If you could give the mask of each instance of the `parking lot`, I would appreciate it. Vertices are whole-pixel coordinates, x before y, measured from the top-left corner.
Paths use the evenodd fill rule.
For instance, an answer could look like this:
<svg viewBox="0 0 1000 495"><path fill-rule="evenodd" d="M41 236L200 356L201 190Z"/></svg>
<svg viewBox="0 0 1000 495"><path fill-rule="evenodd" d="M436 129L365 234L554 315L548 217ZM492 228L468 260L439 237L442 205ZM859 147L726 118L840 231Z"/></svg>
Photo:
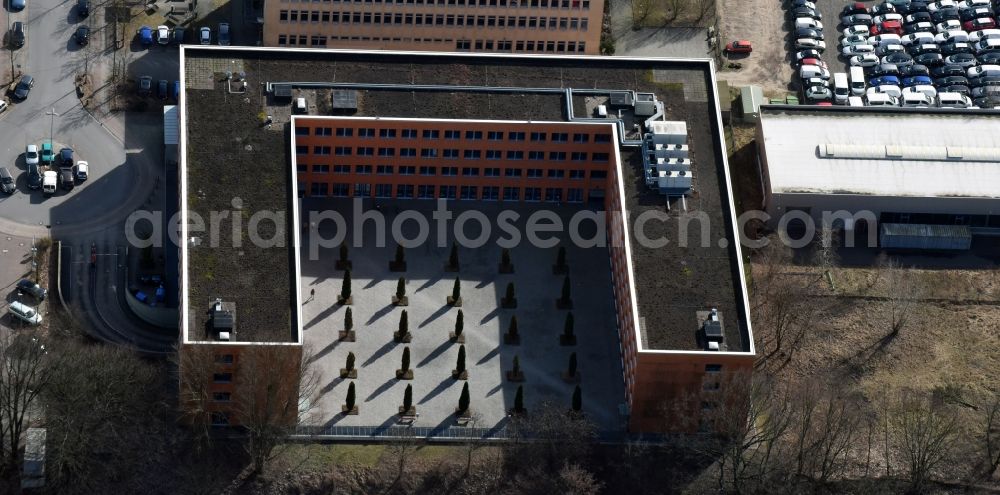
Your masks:
<svg viewBox="0 0 1000 495"><path fill-rule="evenodd" d="M844 55L842 15L846 6L859 4L868 12L854 12L874 17L872 30L866 34L867 20L851 24L860 25L859 53L868 53L873 50L881 63L875 65L875 59L865 65L865 77L869 84L877 78L878 89L866 88L865 97L849 103L860 106L879 103L915 107L945 106L955 108L979 107L988 108L1000 106L1000 76L1000 66L1000 50L976 44L983 38L1000 38L1000 31L995 30L995 5L986 0L943 1L929 4L907 0L891 0L895 7L887 2L855 2L841 0L832 2L815 2L815 8L821 17L823 40L827 46L820 58L827 68L831 93L834 89L833 74L850 72L849 56ZM796 30L810 21L795 21L807 16L801 12L803 3L794 0L786 3L786 28L789 32L788 50L792 55L802 49L798 40L810 34L808 30ZM803 97L803 103L827 104L835 98L826 98L819 81L807 82L800 76L812 71L803 71L792 77ZM888 15L897 17L899 24L881 23L877 15ZM801 70L794 54L790 59L795 69ZM868 96L878 92L873 102ZM945 98L938 97L938 92L945 93ZM792 9L797 7L801 9L793 14Z"/></svg>

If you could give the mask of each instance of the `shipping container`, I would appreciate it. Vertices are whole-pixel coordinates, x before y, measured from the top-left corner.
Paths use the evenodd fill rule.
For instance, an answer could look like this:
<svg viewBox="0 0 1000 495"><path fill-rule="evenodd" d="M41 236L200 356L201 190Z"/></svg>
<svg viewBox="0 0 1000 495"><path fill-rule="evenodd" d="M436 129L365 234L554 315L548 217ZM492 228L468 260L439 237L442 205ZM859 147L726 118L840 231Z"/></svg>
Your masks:
<svg viewBox="0 0 1000 495"><path fill-rule="evenodd" d="M899 224L893 223L882 223L880 227L879 243L882 248L887 249L945 250L968 250L971 245L971 233L969 227L964 225Z"/></svg>

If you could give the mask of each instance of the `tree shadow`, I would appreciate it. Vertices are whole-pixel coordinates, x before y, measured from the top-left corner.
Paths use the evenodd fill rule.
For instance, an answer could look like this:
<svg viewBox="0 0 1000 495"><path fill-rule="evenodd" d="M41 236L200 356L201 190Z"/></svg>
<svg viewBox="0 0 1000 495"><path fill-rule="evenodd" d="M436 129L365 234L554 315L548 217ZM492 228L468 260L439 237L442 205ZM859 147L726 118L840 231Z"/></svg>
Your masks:
<svg viewBox="0 0 1000 495"><path fill-rule="evenodd" d="M443 274L439 272L435 277L429 279L423 284L418 288L417 288L415 292L419 292L432 286L438 282L443 279Z"/></svg>
<svg viewBox="0 0 1000 495"><path fill-rule="evenodd" d="M339 376L338 376L329 383L320 389L320 395L324 395L328 393L334 389L338 385L344 381L345 379Z"/></svg>
<svg viewBox="0 0 1000 495"><path fill-rule="evenodd" d="M331 352L342 342L338 339L334 339L331 343L326 346L321 350L312 356L307 360L308 363L312 363L318 360Z"/></svg>
<svg viewBox="0 0 1000 495"><path fill-rule="evenodd" d="M500 314L501 309L498 305L495 309L483 317L480 321L480 325L484 324L496 317Z"/></svg>
<svg viewBox="0 0 1000 495"><path fill-rule="evenodd" d="M499 355L502 347L498 346L492 350L477 362L477 365L482 365L498 355Z"/></svg>
<svg viewBox="0 0 1000 495"><path fill-rule="evenodd" d="M492 276L481 281L475 286L477 289L481 289L495 283L497 277L496 276Z"/></svg>
<svg viewBox="0 0 1000 495"><path fill-rule="evenodd" d="M367 366L371 364L387 353L391 349L396 346L397 342L390 340L369 357L361 366Z"/></svg>
<svg viewBox="0 0 1000 495"><path fill-rule="evenodd" d="M454 344L449 339L436 348L418 364L418 368L419 367L425 366Z"/></svg>
<svg viewBox="0 0 1000 495"><path fill-rule="evenodd" d="M370 401L380 395L394 386L399 380L395 378L390 378L371 393L366 399L366 401Z"/></svg>
<svg viewBox="0 0 1000 495"><path fill-rule="evenodd" d="M486 394L486 397L489 397L495 394L501 390L502 390L503 386L503 382L502 381L498 384Z"/></svg>
<svg viewBox="0 0 1000 495"><path fill-rule="evenodd" d="M450 377L446 377L432 390L422 398L419 404L424 404L428 402L435 397L439 395L443 392L449 388L454 384L459 382Z"/></svg>
<svg viewBox="0 0 1000 495"><path fill-rule="evenodd" d="M371 324L379 319L384 316L390 313L396 305L389 303L385 306L379 310L370 317L366 324Z"/></svg>
<svg viewBox="0 0 1000 495"><path fill-rule="evenodd" d="M326 309L322 311L318 314L303 327L303 331L308 329L335 313L340 309L341 305L335 303Z"/></svg>
<svg viewBox="0 0 1000 495"><path fill-rule="evenodd" d="M420 323L419 328L422 328L426 326L430 323L447 313L452 306L445 304L422 322Z"/></svg>

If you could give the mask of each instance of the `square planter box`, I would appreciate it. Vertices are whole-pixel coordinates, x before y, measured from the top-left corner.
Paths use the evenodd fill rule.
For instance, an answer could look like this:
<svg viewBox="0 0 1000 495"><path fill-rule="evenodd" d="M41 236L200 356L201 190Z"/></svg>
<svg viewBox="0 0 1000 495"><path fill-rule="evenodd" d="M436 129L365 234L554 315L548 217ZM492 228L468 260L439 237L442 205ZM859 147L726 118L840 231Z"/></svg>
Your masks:
<svg viewBox="0 0 1000 495"><path fill-rule="evenodd" d="M407 265L405 261L400 263L393 261L389 261L389 270L392 272L407 272Z"/></svg>
<svg viewBox="0 0 1000 495"><path fill-rule="evenodd" d="M352 262L349 260L341 261L343 260L337 260L335 264L335 269L339 271L352 270L353 268Z"/></svg>
<svg viewBox="0 0 1000 495"><path fill-rule="evenodd" d="M449 332L449 338L452 342L461 343L459 344L465 343L465 334L460 335L456 336L454 332Z"/></svg>
<svg viewBox="0 0 1000 495"><path fill-rule="evenodd" d="M462 411L457 408L455 410L455 414L458 419L458 422L463 425L468 423L468 422L472 417L472 412L471 408L464 411Z"/></svg>
<svg viewBox="0 0 1000 495"><path fill-rule="evenodd" d="M507 380L513 382L523 382L525 379L523 371L516 373L516 374L512 371L507 371L506 374Z"/></svg>
<svg viewBox="0 0 1000 495"><path fill-rule="evenodd" d="M357 368L353 369L349 371L345 368L340 368L340 377L347 379L356 379L358 375L358 371Z"/></svg>
<svg viewBox="0 0 1000 495"><path fill-rule="evenodd" d="M556 301L556 305L557 309L562 310L569 310L573 309L573 304L572 300L566 301L560 300L562 299L557 299Z"/></svg>
<svg viewBox="0 0 1000 495"><path fill-rule="evenodd" d="M577 384L581 382L581 373L578 369L577 372L573 377L569 376L564 370L561 374L563 381L567 383Z"/></svg>
<svg viewBox="0 0 1000 495"><path fill-rule="evenodd" d="M504 333L504 343L508 345L520 345L520 335L512 336L508 333Z"/></svg>
<svg viewBox="0 0 1000 495"><path fill-rule="evenodd" d="M392 304L398 306L408 306L408 297L406 296L401 297L403 298L397 298L396 296L392 296Z"/></svg>
<svg viewBox="0 0 1000 495"><path fill-rule="evenodd" d="M353 301L353 296L349 297L345 299L341 297L338 295L337 299L337 303L340 305L352 305Z"/></svg>
<svg viewBox="0 0 1000 495"><path fill-rule="evenodd" d="M411 380L415 377L412 369L407 370L405 373L401 370L397 369L395 373L396 378L402 380Z"/></svg>
<svg viewBox="0 0 1000 495"><path fill-rule="evenodd" d="M510 274L514 273L514 265L512 264L506 265L500 264L499 263L498 268L499 273L504 274Z"/></svg>
<svg viewBox="0 0 1000 495"><path fill-rule="evenodd" d="M355 405L352 409L348 410L346 406L347 405L342 405L342 413L345 415L358 415L359 413L359 409L357 405Z"/></svg>
<svg viewBox="0 0 1000 495"><path fill-rule="evenodd" d="M512 408L512 409L508 410L508 416L515 417L523 417L527 416L527 410L526 408L519 411L516 410Z"/></svg>
<svg viewBox="0 0 1000 495"><path fill-rule="evenodd" d="M412 335L409 331L404 335L400 336L398 332L393 332L394 341L402 343L410 343L412 339Z"/></svg>
<svg viewBox="0 0 1000 495"><path fill-rule="evenodd" d="M517 300L518 299L514 298L512 300L508 300L505 298L501 298L501 305L503 309L516 309L517 307Z"/></svg>
<svg viewBox="0 0 1000 495"><path fill-rule="evenodd" d="M467 380L468 378L468 371L462 371L460 374L457 370L453 370L451 374L452 378L456 380Z"/></svg>
<svg viewBox="0 0 1000 495"><path fill-rule="evenodd" d="M446 300L448 305L454 307L462 307L462 298L460 297L456 300L451 296L447 296Z"/></svg>
<svg viewBox="0 0 1000 495"><path fill-rule="evenodd" d="M346 331L342 330L338 332L338 338L340 341L351 342L356 342L356 335L355 331L351 330L352 331Z"/></svg>
<svg viewBox="0 0 1000 495"><path fill-rule="evenodd" d="M560 345L565 346L575 346L577 342L577 339L575 335L568 337L562 333L559 338L560 340Z"/></svg>
<svg viewBox="0 0 1000 495"><path fill-rule="evenodd" d="M408 410L404 410L403 406L399 406L398 409L398 414L405 417L408 416L415 417L416 415L416 406L411 406Z"/></svg>

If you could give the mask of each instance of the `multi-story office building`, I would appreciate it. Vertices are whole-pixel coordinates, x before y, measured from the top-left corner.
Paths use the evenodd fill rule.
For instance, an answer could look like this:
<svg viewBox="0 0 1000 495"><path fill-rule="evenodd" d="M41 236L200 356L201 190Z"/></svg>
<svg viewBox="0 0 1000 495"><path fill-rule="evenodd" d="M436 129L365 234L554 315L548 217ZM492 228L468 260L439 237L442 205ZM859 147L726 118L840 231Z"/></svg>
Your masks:
<svg viewBox="0 0 1000 495"><path fill-rule="evenodd" d="M384 0L347 1L343 0L306 1L270 0L265 2L263 40L265 46L294 47L529 53L599 53L604 0Z"/></svg>
<svg viewBox="0 0 1000 495"><path fill-rule="evenodd" d="M514 203L529 207L535 202L604 210L606 217L608 265L586 268L612 272L608 305L614 307L616 326L602 329L617 338L620 367L591 371L621 375L625 397L594 397L620 407L624 425L632 432L693 431L703 426L703 412L727 403L727 378L751 371L755 354L711 61L578 57L520 57L511 55L380 52L182 47L181 191L188 209L224 208L237 195L243 207L290 211L288 225L301 226L296 196L315 202L327 197L383 198L395 201L452 200L457 209L483 202ZM265 250L208 250L183 232L185 343L207 339L221 350L235 344L220 340L207 312L216 298L235 302L236 328L258 328L230 340L279 343L291 349L302 343L297 250L272 246ZM243 86L219 76L227 72L246 73L247 88L263 87L263 95L240 92ZM298 97L308 102L304 113L291 112ZM271 115L269 127L260 127L258 116ZM283 235L295 246L297 228ZM238 272L242 275L232 280L219 275Z"/></svg>

